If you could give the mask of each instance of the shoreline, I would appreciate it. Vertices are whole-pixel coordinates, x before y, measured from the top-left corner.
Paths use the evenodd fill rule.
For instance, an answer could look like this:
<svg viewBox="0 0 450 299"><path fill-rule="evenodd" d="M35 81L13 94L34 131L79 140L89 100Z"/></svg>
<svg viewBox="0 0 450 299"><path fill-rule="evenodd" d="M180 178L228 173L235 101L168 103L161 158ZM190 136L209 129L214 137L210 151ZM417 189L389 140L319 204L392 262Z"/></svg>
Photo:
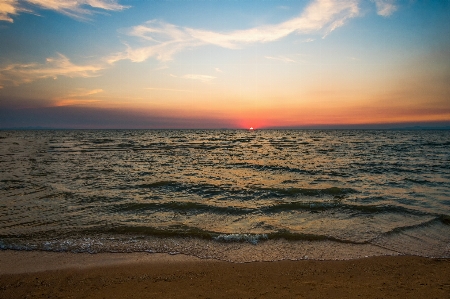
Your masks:
<svg viewBox="0 0 450 299"><path fill-rule="evenodd" d="M360 296L367 298L393 297L436 298L447 298L450 293L450 259L435 259L411 256L381 256L350 260L330 260L326 261L312 260L238 263L196 258L191 256L148 253L66 253L0 250L0 298L57 298L61 297L80 298L292 298L343 298L356 298Z"/></svg>

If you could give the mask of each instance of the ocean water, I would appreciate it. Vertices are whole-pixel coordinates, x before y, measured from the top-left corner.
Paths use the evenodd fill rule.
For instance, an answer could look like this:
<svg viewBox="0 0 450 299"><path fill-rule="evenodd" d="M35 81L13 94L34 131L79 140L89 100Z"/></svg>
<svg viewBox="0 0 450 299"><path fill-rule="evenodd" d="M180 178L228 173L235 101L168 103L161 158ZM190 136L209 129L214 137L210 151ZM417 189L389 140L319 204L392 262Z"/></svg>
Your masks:
<svg viewBox="0 0 450 299"><path fill-rule="evenodd" d="M32 130L26 131L0 131L0 249L83 252L163 252L240 262L291 259L349 259L379 255L412 255L450 258L450 131L338 130L119 130Z"/></svg>

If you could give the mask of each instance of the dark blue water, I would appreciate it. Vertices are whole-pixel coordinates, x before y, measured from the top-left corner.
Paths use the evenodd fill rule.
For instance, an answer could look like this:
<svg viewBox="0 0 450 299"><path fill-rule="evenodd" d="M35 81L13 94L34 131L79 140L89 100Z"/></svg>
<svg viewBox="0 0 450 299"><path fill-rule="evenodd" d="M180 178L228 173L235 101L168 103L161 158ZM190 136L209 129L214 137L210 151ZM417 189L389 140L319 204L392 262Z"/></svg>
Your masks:
<svg viewBox="0 0 450 299"><path fill-rule="evenodd" d="M260 130L252 132L243 130L56 130L52 131L0 131L0 249L88 252L129 252L138 251L180 253L233 261L296 259L345 259L365 256L406 254L450 258L450 131L296 130Z"/></svg>

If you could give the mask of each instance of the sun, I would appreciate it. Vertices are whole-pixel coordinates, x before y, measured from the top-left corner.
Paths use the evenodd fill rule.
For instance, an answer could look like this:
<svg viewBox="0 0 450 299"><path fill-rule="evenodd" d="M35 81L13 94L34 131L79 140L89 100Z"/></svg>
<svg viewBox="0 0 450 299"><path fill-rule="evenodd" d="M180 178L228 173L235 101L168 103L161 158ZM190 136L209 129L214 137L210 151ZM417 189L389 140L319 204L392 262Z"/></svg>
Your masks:
<svg viewBox="0 0 450 299"><path fill-rule="evenodd" d="M252 127L250 127L249 130L252 131L255 129Z"/></svg>

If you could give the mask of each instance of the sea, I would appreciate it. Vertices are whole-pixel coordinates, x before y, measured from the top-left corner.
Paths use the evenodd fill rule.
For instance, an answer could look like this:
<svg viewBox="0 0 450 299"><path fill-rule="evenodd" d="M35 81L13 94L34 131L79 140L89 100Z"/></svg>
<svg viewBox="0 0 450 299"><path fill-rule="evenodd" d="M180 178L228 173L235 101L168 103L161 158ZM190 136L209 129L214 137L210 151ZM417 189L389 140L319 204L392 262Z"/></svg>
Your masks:
<svg viewBox="0 0 450 299"><path fill-rule="evenodd" d="M0 250L71 252L75 253L134 252L181 254L233 262L292 260L344 260L387 255L409 255L450 259L450 130L146 130L1 130L0 135Z"/></svg>

